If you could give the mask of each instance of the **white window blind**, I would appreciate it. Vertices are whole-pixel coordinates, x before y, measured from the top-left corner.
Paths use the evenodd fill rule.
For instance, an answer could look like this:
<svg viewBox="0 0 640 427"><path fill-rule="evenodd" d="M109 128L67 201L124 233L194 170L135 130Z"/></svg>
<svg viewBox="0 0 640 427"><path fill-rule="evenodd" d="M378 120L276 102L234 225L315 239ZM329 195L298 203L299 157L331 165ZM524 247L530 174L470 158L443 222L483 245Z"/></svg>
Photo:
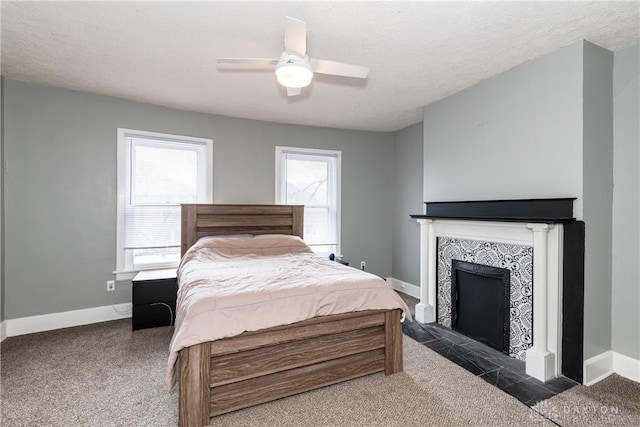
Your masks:
<svg viewBox="0 0 640 427"><path fill-rule="evenodd" d="M212 144L211 140L120 129L119 133L118 204L119 217L118 226L118 271L135 271L143 269L177 266L180 255L180 203L208 203L212 202L211 156Z"/></svg>
<svg viewBox="0 0 640 427"><path fill-rule="evenodd" d="M276 176L276 203L305 205L304 228L304 238L308 245L316 252L321 254L340 253L340 173L341 155L340 151L280 147L276 147Z"/></svg>

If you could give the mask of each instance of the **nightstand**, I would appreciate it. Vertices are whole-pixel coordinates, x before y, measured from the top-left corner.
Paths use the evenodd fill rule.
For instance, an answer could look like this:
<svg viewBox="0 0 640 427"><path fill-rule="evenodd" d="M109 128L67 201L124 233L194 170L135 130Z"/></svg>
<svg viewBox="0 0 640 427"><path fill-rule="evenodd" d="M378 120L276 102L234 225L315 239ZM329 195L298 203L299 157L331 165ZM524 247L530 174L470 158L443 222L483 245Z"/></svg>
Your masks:
<svg viewBox="0 0 640 427"><path fill-rule="evenodd" d="M166 269L162 270L156 270L142 271L137 274L132 281L132 330L172 325L175 319L177 291L176 269Z"/></svg>

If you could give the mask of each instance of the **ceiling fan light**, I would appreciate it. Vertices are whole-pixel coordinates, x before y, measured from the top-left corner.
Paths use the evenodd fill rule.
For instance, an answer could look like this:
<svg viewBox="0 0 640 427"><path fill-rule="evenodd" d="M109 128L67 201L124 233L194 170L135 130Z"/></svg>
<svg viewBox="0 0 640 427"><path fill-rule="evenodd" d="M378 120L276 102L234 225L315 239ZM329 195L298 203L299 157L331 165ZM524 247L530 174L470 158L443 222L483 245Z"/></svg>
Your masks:
<svg viewBox="0 0 640 427"><path fill-rule="evenodd" d="M304 88L310 84L313 76L313 71L301 65L293 64L288 64L278 67L276 70L277 81L283 86L291 88Z"/></svg>
<svg viewBox="0 0 640 427"><path fill-rule="evenodd" d="M285 51L281 55L280 59L276 67L276 73L277 81L283 86L290 88L304 88L310 84L313 76L313 69L310 63L308 56L300 56L290 52Z"/></svg>

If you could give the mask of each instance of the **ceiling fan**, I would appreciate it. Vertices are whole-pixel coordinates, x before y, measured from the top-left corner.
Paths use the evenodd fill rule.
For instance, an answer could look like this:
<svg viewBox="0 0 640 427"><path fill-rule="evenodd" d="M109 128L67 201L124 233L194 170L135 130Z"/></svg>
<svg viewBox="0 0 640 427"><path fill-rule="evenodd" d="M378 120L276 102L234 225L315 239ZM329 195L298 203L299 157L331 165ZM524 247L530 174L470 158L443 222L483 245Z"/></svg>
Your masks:
<svg viewBox="0 0 640 427"><path fill-rule="evenodd" d="M287 96L296 96L301 94L301 90L310 84L314 73L334 75L348 77L366 79L369 71L369 67L347 64L328 60L314 59L309 57L306 52L306 22L286 16L284 40L284 50L278 59L262 58L238 58L216 57L218 65L234 65L265 66L274 67L278 83L287 88Z"/></svg>

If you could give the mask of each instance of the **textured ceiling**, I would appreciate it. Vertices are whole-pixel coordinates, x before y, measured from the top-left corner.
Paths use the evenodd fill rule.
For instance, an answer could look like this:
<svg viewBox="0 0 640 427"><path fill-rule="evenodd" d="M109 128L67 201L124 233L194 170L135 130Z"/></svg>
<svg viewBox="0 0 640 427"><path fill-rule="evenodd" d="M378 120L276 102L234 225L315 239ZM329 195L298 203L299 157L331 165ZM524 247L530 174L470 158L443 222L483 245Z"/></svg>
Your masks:
<svg viewBox="0 0 640 427"><path fill-rule="evenodd" d="M392 132L422 120L422 107L513 67L584 38L613 52L640 42L640 2L630 2L393 2L15 2L2 0L2 75L10 78L120 97L194 111L277 122ZM215 56L276 57L282 52L285 14L308 22L308 54L313 57L370 66L367 82L318 74L301 97L288 98L284 89L277 84L274 74L267 71L218 71Z"/></svg>

